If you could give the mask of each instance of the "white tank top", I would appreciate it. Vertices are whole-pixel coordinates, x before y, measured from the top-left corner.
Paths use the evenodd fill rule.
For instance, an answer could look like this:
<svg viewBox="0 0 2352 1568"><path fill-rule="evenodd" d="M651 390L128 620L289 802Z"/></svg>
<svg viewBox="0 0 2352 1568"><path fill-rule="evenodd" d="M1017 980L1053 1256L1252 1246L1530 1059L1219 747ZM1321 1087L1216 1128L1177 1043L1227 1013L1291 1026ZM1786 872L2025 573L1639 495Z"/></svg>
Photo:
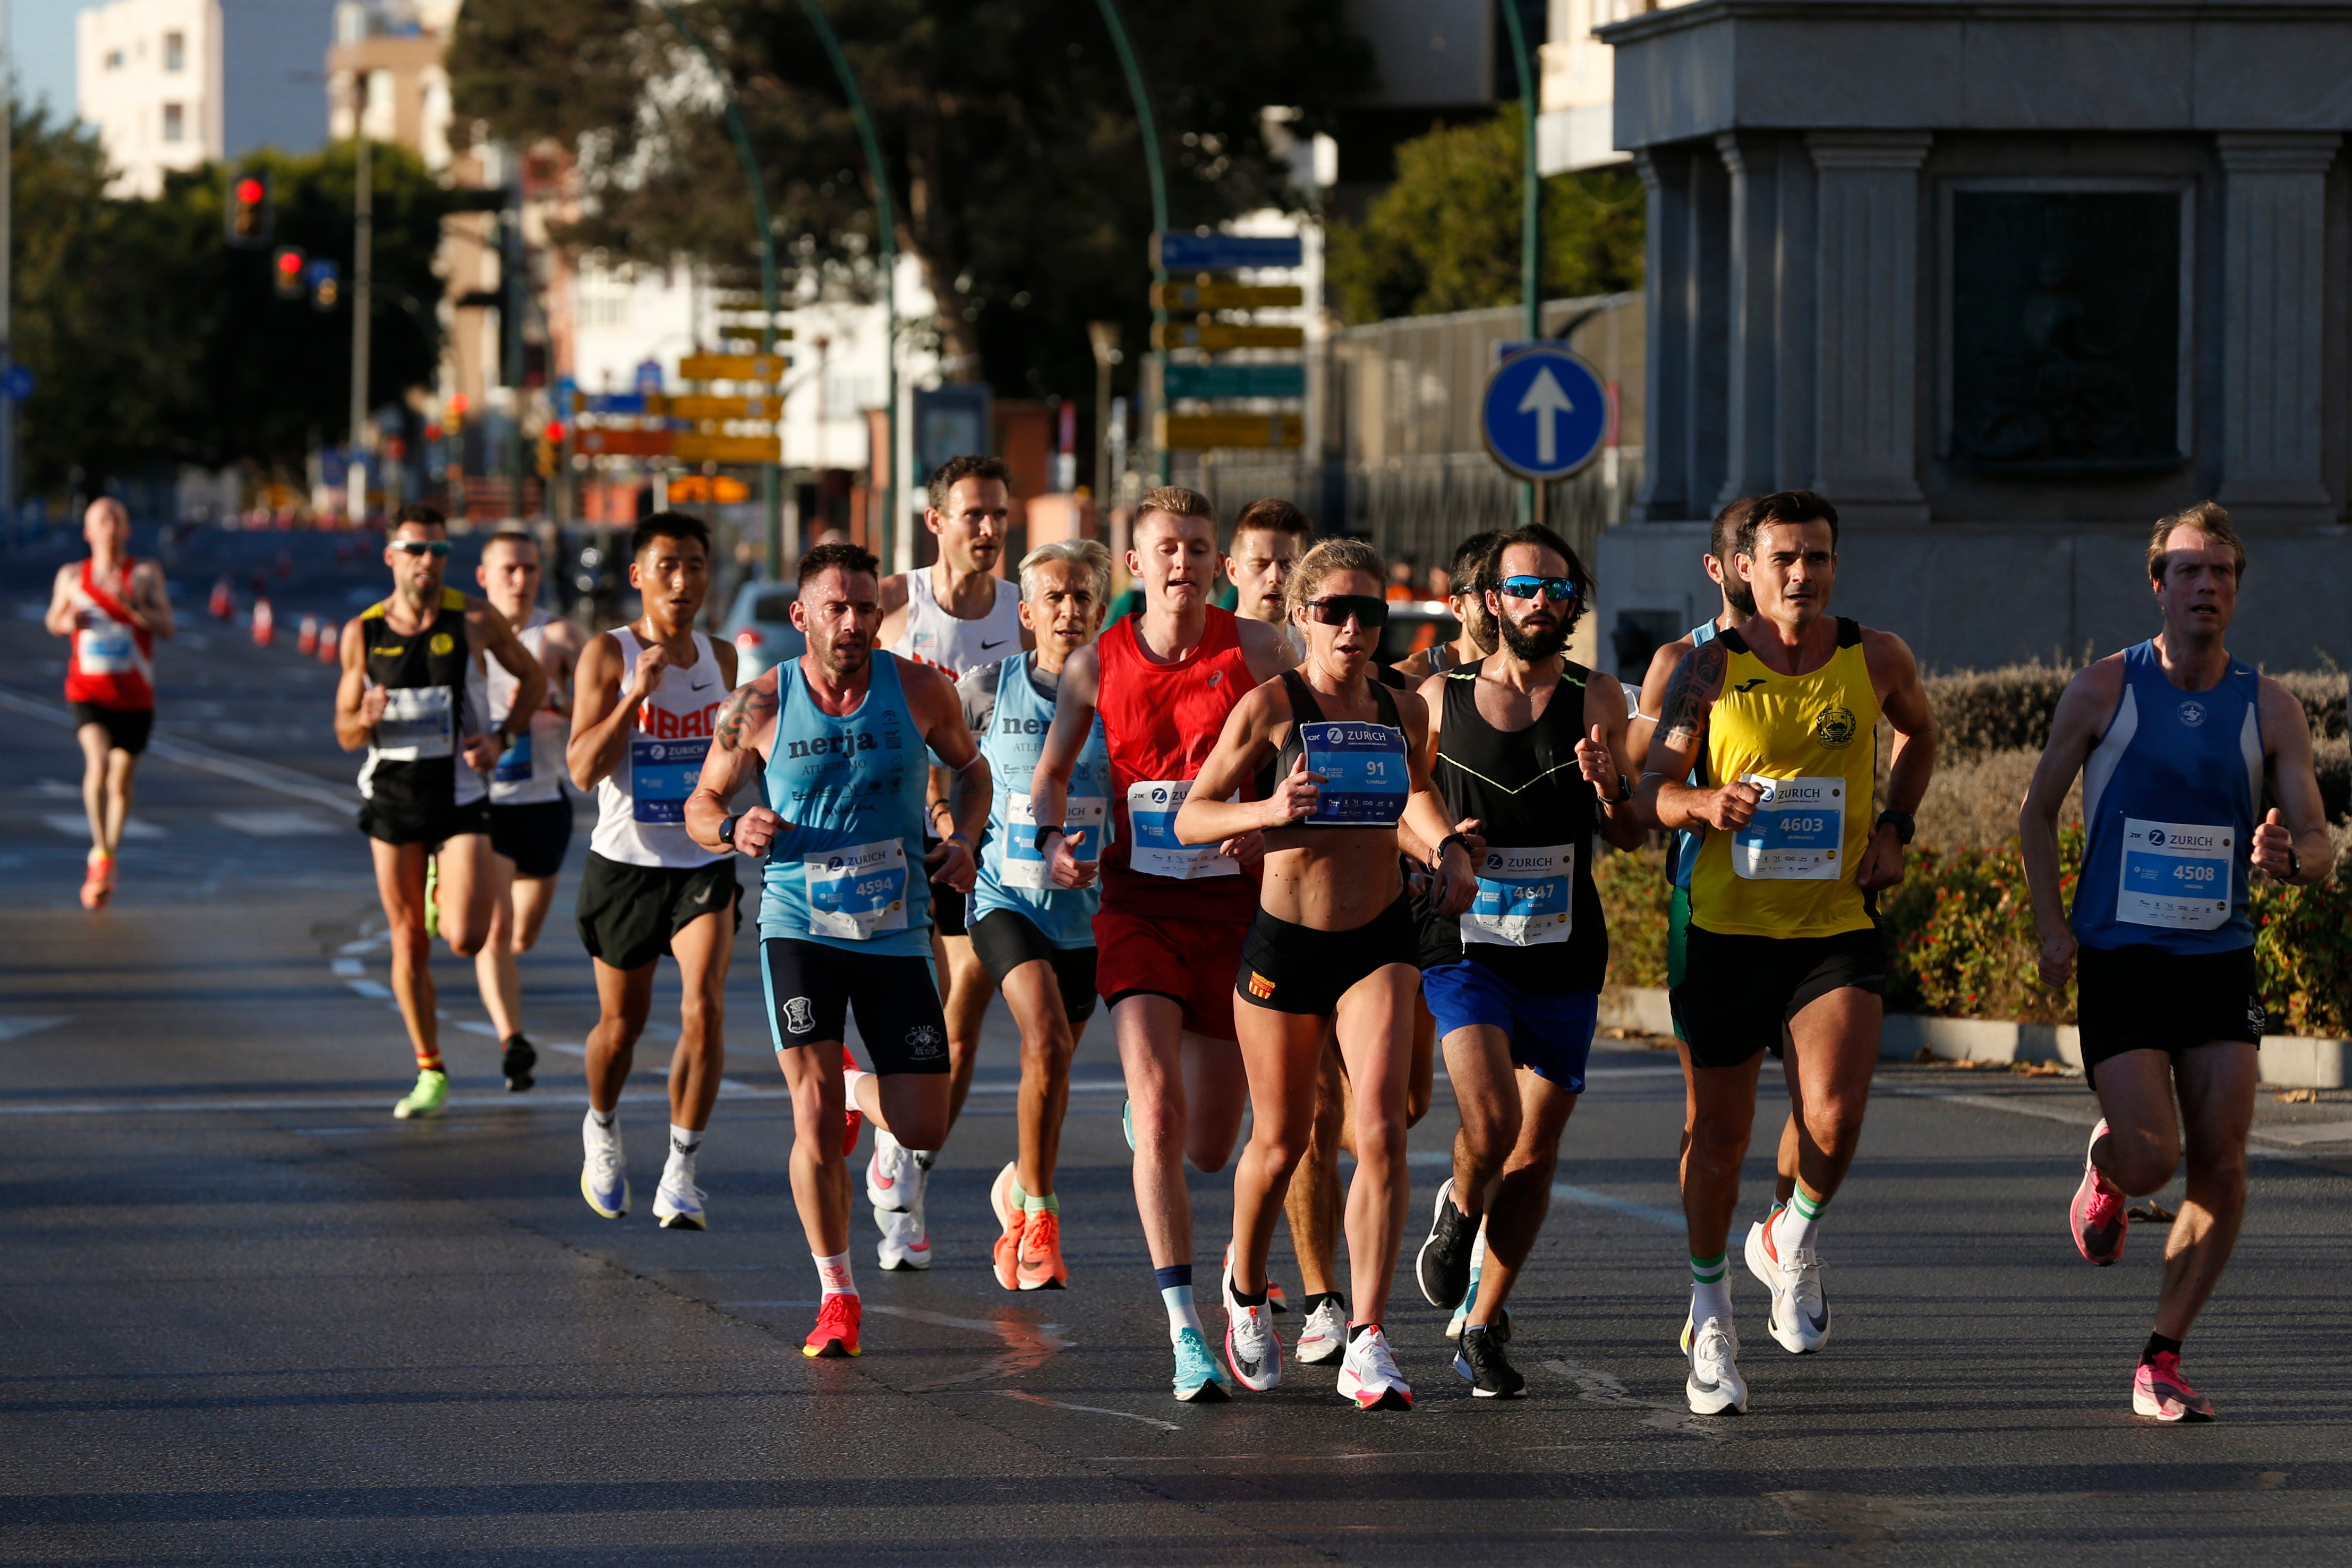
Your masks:
<svg viewBox="0 0 2352 1568"><path fill-rule="evenodd" d="M542 707L531 719L528 733L517 739L499 758L489 781L489 797L494 805L530 804L562 800L566 750L570 731L569 717ZM488 710L492 727L503 723L510 714L520 681L494 658L488 658L486 672ZM541 609L516 635L533 658L544 662L544 635L551 617ZM563 695L550 681L549 697L560 700Z"/></svg>
<svg viewBox="0 0 2352 1568"><path fill-rule="evenodd" d="M592 835L591 851L611 860L646 867L695 868L728 858L728 851L710 852L690 839L684 825L684 804L698 779L716 717L729 693L708 637L695 631L696 663L688 668L666 667L658 686L633 716L622 758L597 787L598 819ZM625 688L643 646L628 626L610 632L621 649Z"/></svg>
<svg viewBox="0 0 2352 1568"><path fill-rule="evenodd" d="M962 619L949 613L935 598L929 567L908 574L908 620L901 638L888 650L901 657L942 668L952 679L1021 650L1018 585L1005 579L994 579L994 597L989 613L976 619Z"/></svg>

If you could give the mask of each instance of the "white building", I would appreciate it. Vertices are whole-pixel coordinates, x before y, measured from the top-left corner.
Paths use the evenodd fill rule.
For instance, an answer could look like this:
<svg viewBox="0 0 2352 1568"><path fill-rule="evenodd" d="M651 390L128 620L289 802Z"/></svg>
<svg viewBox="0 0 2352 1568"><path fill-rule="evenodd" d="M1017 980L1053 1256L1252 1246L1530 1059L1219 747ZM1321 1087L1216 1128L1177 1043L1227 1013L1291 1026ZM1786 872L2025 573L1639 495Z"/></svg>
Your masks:
<svg viewBox="0 0 2352 1568"><path fill-rule="evenodd" d="M117 0L79 12L77 20L77 112L96 130L117 176L109 188L116 195L156 196L168 171L193 169L210 160L236 157L266 145L294 153L315 149L322 138L316 107L320 55L329 37L331 0Z"/></svg>
<svg viewBox="0 0 2352 1568"><path fill-rule="evenodd" d="M1643 14L1687 4L1692 0L1549 0L1547 42L1538 47L1540 111L1538 121L1538 163L1540 174L1550 175L1628 161L1630 154L1615 148L1613 127L1613 49L1591 36L1596 28Z"/></svg>

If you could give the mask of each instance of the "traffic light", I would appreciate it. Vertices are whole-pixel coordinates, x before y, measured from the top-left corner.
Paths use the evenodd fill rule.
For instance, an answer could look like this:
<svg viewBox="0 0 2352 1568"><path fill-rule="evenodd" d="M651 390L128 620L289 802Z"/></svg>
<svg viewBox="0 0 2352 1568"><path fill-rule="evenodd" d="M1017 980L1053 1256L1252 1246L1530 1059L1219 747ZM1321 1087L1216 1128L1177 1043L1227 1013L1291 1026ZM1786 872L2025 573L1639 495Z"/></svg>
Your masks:
<svg viewBox="0 0 2352 1568"><path fill-rule="evenodd" d="M338 263L331 259L320 258L310 261L305 271L312 308L321 313L334 311L340 300L340 270Z"/></svg>
<svg viewBox="0 0 2352 1568"><path fill-rule="evenodd" d="M258 248L268 244L274 226L274 213L268 174L253 170L240 170L232 177L225 219L226 240L234 248Z"/></svg>
<svg viewBox="0 0 2352 1568"><path fill-rule="evenodd" d="M305 277L306 255L301 247L278 247L273 257L273 280L276 295L282 300L300 300L305 292Z"/></svg>

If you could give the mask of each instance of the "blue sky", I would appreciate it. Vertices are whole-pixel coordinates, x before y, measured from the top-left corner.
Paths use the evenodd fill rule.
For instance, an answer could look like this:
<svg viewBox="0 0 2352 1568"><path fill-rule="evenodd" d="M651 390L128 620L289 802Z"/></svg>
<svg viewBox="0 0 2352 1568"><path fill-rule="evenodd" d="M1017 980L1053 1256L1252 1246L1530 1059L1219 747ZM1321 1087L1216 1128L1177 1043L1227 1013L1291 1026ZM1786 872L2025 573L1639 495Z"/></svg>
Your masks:
<svg viewBox="0 0 2352 1568"><path fill-rule="evenodd" d="M47 98L54 115L72 115L75 100L75 15L90 6L88 0L12 0L16 80L21 96L28 104Z"/></svg>

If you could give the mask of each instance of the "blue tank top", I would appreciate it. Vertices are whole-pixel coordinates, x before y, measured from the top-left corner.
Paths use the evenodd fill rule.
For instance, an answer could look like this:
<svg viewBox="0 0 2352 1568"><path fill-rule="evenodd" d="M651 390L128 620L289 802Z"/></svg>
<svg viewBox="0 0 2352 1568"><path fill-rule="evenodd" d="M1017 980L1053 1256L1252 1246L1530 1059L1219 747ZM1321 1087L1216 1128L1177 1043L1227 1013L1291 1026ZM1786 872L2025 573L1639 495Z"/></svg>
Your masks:
<svg viewBox="0 0 2352 1568"><path fill-rule="evenodd" d="M1685 829L1676 830L1674 847L1674 886L1687 892L1703 839L1702 834ZM1711 618L1694 628L1690 634L1694 649L1716 638L1718 630ZM1690 773L1687 782L1693 788L1704 784L1704 758L1702 750L1702 758Z"/></svg>
<svg viewBox="0 0 2352 1568"><path fill-rule="evenodd" d="M998 667L994 710L980 748L992 767L992 795L989 826L974 894L971 920L1001 908L1023 915L1055 948L1081 948L1096 944L1091 921L1101 901L1098 885L1075 889L1055 888L1035 846L1036 823L1029 805L1029 787L1055 710L1055 701L1038 692L1031 678L1035 655L1026 652L1006 658ZM1110 766L1099 713L1069 781L1064 826L1088 832L1073 852L1083 862L1098 861L1109 832Z"/></svg>
<svg viewBox="0 0 2352 1568"><path fill-rule="evenodd" d="M836 718L817 707L797 659L779 670L782 699L771 755L761 779L764 799L785 821L764 866L761 935L804 940L880 956L930 956L929 890L922 862L928 767L927 746L906 703L896 655L874 652L868 689L856 712Z"/></svg>
<svg viewBox="0 0 2352 1568"><path fill-rule="evenodd" d="M2168 680L2151 641L2126 651L2124 690L2112 719L2084 765L2083 788L2087 845L2071 919L2078 942L2103 950L2139 944L2184 954L2237 952L2256 940L2247 911L2250 843L2263 787L2263 747L2258 719L2259 676L2234 658L2221 680L2209 691L2186 692Z"/></svg>

